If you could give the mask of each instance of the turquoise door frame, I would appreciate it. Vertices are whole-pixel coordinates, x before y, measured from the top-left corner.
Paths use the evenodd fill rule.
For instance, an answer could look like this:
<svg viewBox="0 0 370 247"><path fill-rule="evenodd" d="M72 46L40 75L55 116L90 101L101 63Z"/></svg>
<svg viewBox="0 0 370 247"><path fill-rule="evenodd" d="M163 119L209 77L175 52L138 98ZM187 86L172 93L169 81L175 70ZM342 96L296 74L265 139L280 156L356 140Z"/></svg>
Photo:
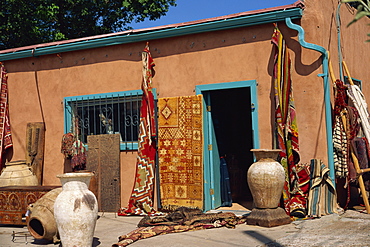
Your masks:
<svg viewBox="0 0 370 247"><path fill-rule="evenodd" d="M212 114L208 107L211 105L211 99L210 94L204 92L203 103L203 115L204 123L203 127L204 139L204 179L204 203L205 211L219 207L222 204L221 199L221 193L220 182L220 173L216 171L220 171L220 160L214 127L212 119Z"/></svg>
<svg viewBox="0 0 370 247"><path fill-rule="evenodd" d="M219 166L220 166L216 140L213 127L211 112L206 110L209 102L209 98L205 97L203 99L203 126L204 136L204 158L203 162L204 168L204 210L206 211L217 208L221 205L219 182ZM195 89L197 94L204 94L208 91L217 90L241 88L247 87L250 89L251 105L251 109L253 148L259 148L258 113L257 86L257 80L250 80L248 81L239 81L233 82L202 85L197 85Z"/></svg>

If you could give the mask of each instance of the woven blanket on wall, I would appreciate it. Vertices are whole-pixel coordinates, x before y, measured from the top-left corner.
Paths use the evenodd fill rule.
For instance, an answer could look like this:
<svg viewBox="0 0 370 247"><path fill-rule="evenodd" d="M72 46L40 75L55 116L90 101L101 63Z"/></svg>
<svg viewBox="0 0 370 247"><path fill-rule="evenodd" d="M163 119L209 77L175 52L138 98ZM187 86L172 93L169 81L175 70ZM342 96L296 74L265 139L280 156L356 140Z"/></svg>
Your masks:
<svg viewBox="0 0 370 247"><path fill-rule="evenodd" d="M4 163L3 156L4 152L9 148L13 146L12 141L10 124L9 117L8 94L8 85L7 81L8 77L4 65L0 63L0 78L1 82L0 109L0 171L1 171L3 163Z"/></svg>
<svg viewBox="0 0 370 247"><path fill-rule="evenodd" d="M191 96L164 98L158 99L158 149L160 181L160 195L162 208L168 210L173 210L181 206L203 209L203 152L202 95L195 96Z"/></svg>

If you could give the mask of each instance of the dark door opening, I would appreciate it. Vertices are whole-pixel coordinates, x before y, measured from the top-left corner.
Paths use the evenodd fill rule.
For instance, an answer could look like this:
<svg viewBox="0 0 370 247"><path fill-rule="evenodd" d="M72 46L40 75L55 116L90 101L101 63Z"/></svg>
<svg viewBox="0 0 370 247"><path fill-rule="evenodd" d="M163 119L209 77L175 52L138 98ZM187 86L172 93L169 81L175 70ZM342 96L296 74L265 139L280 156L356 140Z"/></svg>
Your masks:
<svg viewBox="0 0 370 247"><path fill-rule="evenodd" d="M250 151L253 147L252 119L251 110L251 98L249 86L242 88L238 88L217 90L207 91L210 95L212 120L214 125L215 133L218 147L219 155L225 157L228 167L232 199L234 203L238 203L244 206L251 203L253 199L247 183L247 170L253 162L253 153Z"/></svg>

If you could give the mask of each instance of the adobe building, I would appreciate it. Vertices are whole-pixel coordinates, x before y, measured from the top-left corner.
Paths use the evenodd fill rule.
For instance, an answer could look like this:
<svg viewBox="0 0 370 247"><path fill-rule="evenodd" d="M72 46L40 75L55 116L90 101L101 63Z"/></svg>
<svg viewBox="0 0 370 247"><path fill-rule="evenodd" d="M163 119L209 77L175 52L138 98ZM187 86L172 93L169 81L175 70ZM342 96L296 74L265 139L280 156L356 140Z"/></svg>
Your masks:
<svg viewBox="0 0 370 247"><path fill-rule="evenodd" d="M351 76L360 81L365 97L370 98L370 86L366 83L370 76L370 44L366 44L369 20L364 18L347 28L347 24L353 19L356 11L353 7L333 1L320 1L306 0L279 7L239 13L215 18L144 29L124 31L110 34L36 45L0 51L0 58L8 72L9 111L13 144L12 160L24 160L27 154L26 141L27 123L45 122L45 143L43 157L42 185L61 185L56 175L70 170L61 151L61 137L72 129L71 107L78 107L82 119L90 119L89 125L99 129L102 113L110 114L107 108L115 104L133 112L138 109L136 98L141 95L142 68L141 53L148 42L155 65L153 85L157 99L202 94L205 104L215 117L209 118L207 110L203 113L203 126L209 126L212 119L216 132L203 132L204 176L212 172L211 153L212 140L218 139L219 155L226 155L230 171L230 180L234 202L252 201L246 179L246 172L254 160L250 148L274 148L274 124L273 47L271 40L275 22L281 31L288 47L292 62L291 73L299 133L301 163L309 163L311 159L321 159L329 168L333 168L331 105L333 101L332 84L329 77L327 52L330 52L334 72L338 77L343 74L339 64L341 59L345 60L351 72ZM118 120L113 125L121 125L120 129L86 130L82 142L86 143L88 135L112 133L120 133L119 174L109 175L105 183L118 187L120 191L119 203L122 207L127 205L133 185L137 152L136 136L131 134L131 127L126 130L125 123L134 124L133 115L126 113L127 118ZM207 181L209 188L205 189L205 200L209 200L206 209L216 208L213 186L218 186L217 176L215 181ZM111 174L109 169L102 167L101 173Z"/></svg>

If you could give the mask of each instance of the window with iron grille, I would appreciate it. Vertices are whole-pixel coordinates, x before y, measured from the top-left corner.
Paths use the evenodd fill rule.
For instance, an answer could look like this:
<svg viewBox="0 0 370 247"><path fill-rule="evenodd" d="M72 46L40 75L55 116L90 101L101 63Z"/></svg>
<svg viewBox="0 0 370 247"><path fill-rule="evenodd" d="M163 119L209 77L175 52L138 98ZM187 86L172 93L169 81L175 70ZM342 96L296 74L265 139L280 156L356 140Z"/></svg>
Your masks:
<svg viewBox="0 0 370 247"><path fill-rule="evenodd" d="M362 81L354 78L351 78L354 84L355 85L357 85L362 91ZM346 76L344 76L344 82L346 85L350 85L349 78Z"/></svg>
<svg viewBox="0 0 370 247"><path fill-rule="evenodd" d="M138 148L138 135L140 116L140 110L142 95L142 90L134 90L132 91L89 95L70 97L66 97L64 100L65 112L65 133L69 132L73 133L85 144L87 144L87 135L112 134L120 134L121 142L121 150L134 150Z"/></svg>

